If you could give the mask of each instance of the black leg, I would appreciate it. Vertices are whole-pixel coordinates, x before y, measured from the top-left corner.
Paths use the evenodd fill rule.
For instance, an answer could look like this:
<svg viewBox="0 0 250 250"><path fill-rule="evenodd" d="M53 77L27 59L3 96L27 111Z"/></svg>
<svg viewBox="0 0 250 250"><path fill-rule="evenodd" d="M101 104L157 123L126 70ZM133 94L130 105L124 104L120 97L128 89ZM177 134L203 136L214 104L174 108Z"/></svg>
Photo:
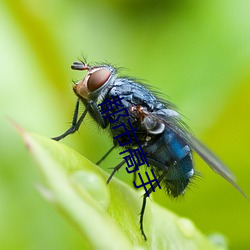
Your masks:
<svg viewBox="0 0 250 250"><path fill-rule="evenodd" d="M146 206L146 200L148 196L147 197L147 193L146 192L143 196L142 209L141 207L140 218L140 229L144 239L146 242L147 238L145 232L144 233L143 222L144 214ZM160 183L164 177L165 175L166 174L162 174L158 179L159 184ZM152 192L152 188L149 188L148 190L149 196ZM157 186L157 183L155 183L153 184L154 190Z"/></svg>
<svg viewBox="0 0 250 250"><path fill-rule="evenodd" d="M107 127L108 124L107 123L104 119L99 109L97 104L94 101L90 100L89 103L90 106L92 111L95 115L95 118L97 122L103 129Z"/></svg>
<svg viewBox="0 0 250 250"><path fill-rule="evenodd" d="M120 163L114 168L107 181L107 184L109 184L109 183L116 172L125 164L125 160L124 160Z"/></svg>
<svg viewBox="0 0 250 250"><path fill-rule="evenodd" d="M146 206L146 201L147 197L148 197L146 193L143 195L143 201L141 210L140 215L140 229L144 239L146 242L147 238L146 235L144 231L143 224L143 219ZM150 194L149 190L148 191Z"/></svg>
<svg viewBox="0 0 250 250"><path fill-rule="evenodd" d="M79 107L79 99L78 99L75 107L74 114L71 127L64 133L62 135L52 138L54 140L58 141L62 139L70 134L71 134L77 131L79 128L82 122L88 111L89 106L87 106L85 110L82 114L78 121L77 122Z"/></svg>
<svg viewBox="0 0 250 250"><path fill-rule="evenodd" d="M110 154L115 147L114 145L100 160L95 164L98 165Z"/></svg>
<svg viewBox="0 0 250 250"><path fill-rule="evenodd" d="M136 175L137 177L136 172L135 170L133 173L134 174L133 177L133 182L136 183Z"/></svg>
<svg viewBox="0 0 250 250"><path fill-rule="evenodd" d="M72 125L77 123L77 121L79 110L80 101L78 98L75 106L74 114L73 115Z"/></svg>

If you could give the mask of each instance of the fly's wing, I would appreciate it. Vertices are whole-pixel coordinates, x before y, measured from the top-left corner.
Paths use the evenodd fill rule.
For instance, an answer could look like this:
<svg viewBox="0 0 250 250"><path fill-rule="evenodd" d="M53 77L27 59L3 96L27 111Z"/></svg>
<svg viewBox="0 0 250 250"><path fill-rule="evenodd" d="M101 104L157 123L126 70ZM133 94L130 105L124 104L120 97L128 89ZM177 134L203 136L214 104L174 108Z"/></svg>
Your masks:
<svg viewBox="0 0 250 250"><path fill-rule="evenodd" d="M236 188L241 194L247 198L248 198L241 188L237 185L235 176L233 174L225 164L209 149L201 142L196 138L190 134L186 134L185 136L183 135L181 136L194 151L210 166L213 170L224 178Z"/></svg>
<svg viewBox="0 0 250 250"><path fill-rule="evenodd" d="M167 115L163 115L161 111L158 115L157 112L156 112L149 114L152 115L157 121L162 123L173 131L183 140L211 167L214 171L220 175L235 187L241 194L247 198L248 198L244 192L242 190L236 183L236 179L234 175L222 161L209 149L201 142L191 134L185 126L181 121L178 116L172 115L168 115L169 111L168 110Z"/></svg>

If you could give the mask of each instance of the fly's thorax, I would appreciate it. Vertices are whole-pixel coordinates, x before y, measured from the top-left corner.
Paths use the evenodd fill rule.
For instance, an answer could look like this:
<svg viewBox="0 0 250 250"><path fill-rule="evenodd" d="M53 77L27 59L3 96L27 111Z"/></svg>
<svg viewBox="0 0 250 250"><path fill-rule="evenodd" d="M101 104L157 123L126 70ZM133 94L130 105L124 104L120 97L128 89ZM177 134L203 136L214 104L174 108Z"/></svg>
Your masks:
<svg viewBox="0 0 250 250"><path fill-rule="evenodd" d="M91 100L96 100L97 102L101 102L104 98L107 92L108 88L115 80L117 76L114 68L108 65L102 65L104 66L99 66L87 67L89 66L82 67L82 70L88 70L88 71L86 75L83 79L76 83L73 89L75 93L80 99ZM80 68L75 68L78 69Z"/></svg>

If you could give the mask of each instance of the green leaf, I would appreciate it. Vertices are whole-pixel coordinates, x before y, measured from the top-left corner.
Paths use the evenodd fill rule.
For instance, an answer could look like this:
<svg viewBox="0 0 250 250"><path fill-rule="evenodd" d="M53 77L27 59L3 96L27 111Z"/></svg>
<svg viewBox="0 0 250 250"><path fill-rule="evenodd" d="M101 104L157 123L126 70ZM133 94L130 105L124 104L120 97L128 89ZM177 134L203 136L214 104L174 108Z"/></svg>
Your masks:
<svg viewBox="0 0 250 250"><path fill-rule="evenodd" d="M144 219L144 227L148 240L144 241L139 228L139 215L142 200L141 197L143 193L136 190L128 186L115 178L113 178L111 182L107 187L106 182L108 174L74 150L56 141L23 131L19 128L25 143L30 153L35 160L44 177L44 181L46 186L40 185L39 190L47 200L53 204L81 233L85 244L82 249L106 249L110 250L115 249L190 249L226 249L225 245L216 245L209 241L206 236L201 233L189 219L179 217L173 213L159 206L151 200L148 200Z"/></svg>

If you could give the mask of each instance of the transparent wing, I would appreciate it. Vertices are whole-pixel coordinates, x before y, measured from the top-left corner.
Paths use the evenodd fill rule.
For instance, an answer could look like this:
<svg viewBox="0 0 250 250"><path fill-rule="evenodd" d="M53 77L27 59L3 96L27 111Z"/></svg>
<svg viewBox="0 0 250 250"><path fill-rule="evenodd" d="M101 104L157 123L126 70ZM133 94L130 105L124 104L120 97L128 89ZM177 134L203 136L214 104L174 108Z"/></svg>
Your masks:
<svg viewBox="0 0 250 250"><path fill-rule="evenodd" d="M241 188L237 185L235 176L233 174L227 166L209 149L201 142L196 138L190 134L186 134L184 137L183 133L181 137L187 142L187 143L213 170L220 175L235 187L241 194L247 198L246 194L245 194Z"/></svg>
<svg viewBox="0 0 250 250"><path fill-rule="evenodd" d="M174 131L177 135L189 145L191 149L197 153L210 167L213 170L220 175L235 187L241 194L247 198L248 198L241 188L237 185L235 176L233 174L225 164L209 149L201 142L191 134L185 126L177 116L172 116L166 115L164 116L161 111L160 115L156 113L152 114L151 112L150 116L162 123L167 127Z"/></svg>

